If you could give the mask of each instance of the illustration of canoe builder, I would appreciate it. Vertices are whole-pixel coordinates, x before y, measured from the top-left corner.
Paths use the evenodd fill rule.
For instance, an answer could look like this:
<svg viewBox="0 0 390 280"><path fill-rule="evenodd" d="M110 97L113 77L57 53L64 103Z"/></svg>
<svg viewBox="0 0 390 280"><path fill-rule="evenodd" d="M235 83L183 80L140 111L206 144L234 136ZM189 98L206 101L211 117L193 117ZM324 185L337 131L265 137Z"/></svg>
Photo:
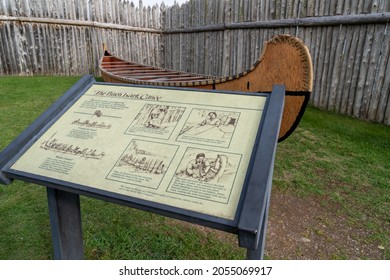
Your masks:
<svg viewBox="0 0 390 280"><path fill-rule="evenodd" d="M151 111L147 121L145 125L146 127L155 128L160 128L161 126L167 111L167 108L165 107L160 107L160 106L155 108Z"/></svg>
<svg viewBox="0 0 390 280"><path fill-rule="evenodd" d="M178 172L177 175L185 174L185 176L194 178L200 181L211 182L218 182L220 178L224 176L225 172L229 172L229 166L232 166L228 162L227 156L222 154L218 154L216 158L210 159L206 158L205 153L199 153L194 160L189 161L185 170Z"/></svg>
<svg viewBox="0 0 390 280"><path fill-rule="evenodd" d="M200 125L203 126L205 125L218 126L221 124L221 121L217 116L216 112L209 112L206 119L201 122Z"/></svg>
<svg viewBox="0 0 390 280"><path fill-rule="evenodd" d="M214 129L219 127L222 123L221 119L218 118L216 112L212 111L208 113L206 118L199 122L199 121L195 123L193 122L189 122L186 127L185 127L180 131L179 135L187 134L190 135L198 135L203 133Z"/></svg>
<svg viewBox="0 0 390 280"><path fill-rule="evenodd" d="M187 175L194 178L202 178L206 176L210 169L210 163L206 158L204 153L200 153L198 154L197 154L196 158L192 160L187 164L186 171L186 175Z"/></svg>

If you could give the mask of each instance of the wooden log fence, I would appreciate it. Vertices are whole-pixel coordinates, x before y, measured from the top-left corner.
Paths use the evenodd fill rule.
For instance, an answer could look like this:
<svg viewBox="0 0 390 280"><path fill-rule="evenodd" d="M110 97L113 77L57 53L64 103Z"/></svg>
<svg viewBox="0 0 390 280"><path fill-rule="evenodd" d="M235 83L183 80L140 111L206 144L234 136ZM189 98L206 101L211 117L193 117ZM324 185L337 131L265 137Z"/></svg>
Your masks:
<svg viewBox="0 0 390 280"><path fill-rule="evenodd" d="M27 23L36 24L48 24L55 25L72 26L87 27L108 29L113 30L117 30L139 32L151 33L160 34L164 31L151 28L143 27L139 27L127 26L120 24L104 23L93 21L75 20L63 19L43 18L25 17L5 16L0 15L0 21L16 22L20 24L29 24Z"/></svg>
<svg viewBox="0 0 390 280"><path fill-rule="evenodd" d="M273 28L298 27L308 27L331 26L365 24L386 23L390 21L390 11L385 13L382 13L361 15L339 16L312 17L299 19L285 19L266 21L245 22L229 23L223 23L204 26L199 26L187 28L168 29L163 31L164 34L172 34L204 32L212 32L239 29L250 29Z"/></svg>
<svg viewBox="0 0 390 280"><path fill-rule="evenodd" d="M141 0L135 4L126 0L11 0L0 2L0 75L79 75L89 73L98 75L97 66L102 53L102 44L106 43L112 52L126 59L145 64L216 76L227 76L247 70L260 56L264 43L276 34L285 33L294 35L302 39L308 46L312 55L314 70L314 88L311 102L313 106L380 123L390 125L390 32L389 28L390 14L390 0L332 0L328 1L312 0L191 0L182 5L145 7Z"/></svg>
<svg viewBox="0 0 390 280"><path fill-rule="evenodd" d="M136 7L132 2L112 0L71 0L67 1L57 0L13 0L9 1L0 1L0 75L79 75L89 73L98 74L97 66L102 53L103 42L114 52L134 61L152 65L159 65L163 51L160 40L162 31L161 24L161 11L165 10L164 6L143 7L142 3Z"/></svg>

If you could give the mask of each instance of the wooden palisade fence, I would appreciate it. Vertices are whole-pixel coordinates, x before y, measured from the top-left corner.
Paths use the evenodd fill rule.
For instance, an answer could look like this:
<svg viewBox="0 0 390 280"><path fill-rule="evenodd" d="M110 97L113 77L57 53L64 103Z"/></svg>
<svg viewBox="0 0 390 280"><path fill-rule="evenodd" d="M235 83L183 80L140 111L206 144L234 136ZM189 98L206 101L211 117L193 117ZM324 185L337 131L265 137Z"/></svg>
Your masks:
<svg viewBox="0 0 390 280"><path fill-rule="evenodd" d="M0 0L0 75L79 75L87 73L97 74L97 65L102 52L101 44L106 43L112 52L126 59L151 65L217 76L227 76L247 70L259 57L264 43L276 34L287 33L299 37L308 45L313 59L314 73L314 88L311 100L312 105L367 120L390 124L390 2L386 0L333 0L327 1L311 0L191 0L182 5L144 7L141 2L134 4L126 0Z"/></svg>

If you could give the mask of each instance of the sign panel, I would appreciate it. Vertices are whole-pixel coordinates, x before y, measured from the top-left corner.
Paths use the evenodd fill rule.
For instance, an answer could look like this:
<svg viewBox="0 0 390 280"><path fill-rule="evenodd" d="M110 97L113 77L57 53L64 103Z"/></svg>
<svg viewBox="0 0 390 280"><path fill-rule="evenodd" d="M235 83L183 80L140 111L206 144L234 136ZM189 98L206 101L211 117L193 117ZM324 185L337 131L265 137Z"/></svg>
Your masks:
<svg viewBox="0 0 390 280"><path fill-rule="evenodd" d="M68 110L19 157L9 169L50 178L141 199L230 220L234 219L251 157L267 97L263 95L244 95L169 89L93 84Z"/></svg>

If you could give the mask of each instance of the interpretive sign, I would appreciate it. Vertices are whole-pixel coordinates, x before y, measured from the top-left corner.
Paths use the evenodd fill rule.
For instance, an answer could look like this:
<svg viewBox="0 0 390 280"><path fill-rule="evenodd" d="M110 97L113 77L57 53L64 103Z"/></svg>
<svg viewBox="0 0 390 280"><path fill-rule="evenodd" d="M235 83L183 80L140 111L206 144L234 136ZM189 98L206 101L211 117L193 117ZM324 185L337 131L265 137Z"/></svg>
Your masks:
<svg viewBox="0 0 390 280"><path fill-rule="evenodd" d="M266 142L261 143L261 131L266 125L264 121L270 102L270 94L261 93L255 94L220 93L203 91L98 83L85 76L81 82L53 106L52 111L46 113L22 135L3 152L5 160L0 165L4 184L15 178L42 184L50 188L73 193L89 195L115 202L126 202L131 206L187 220L197 219L199 223L233 232L239 227L240 219L245 203L253 167L260 166L256 157L259 146L275 151L277 137L271 140L272 145ZM277 126L271 129L276 137L279 127L282 104L275 104L277 113L272 117ZM260 216L264 214L270 189L264 186L264 197L257 204L262 204Z"/></svg>

